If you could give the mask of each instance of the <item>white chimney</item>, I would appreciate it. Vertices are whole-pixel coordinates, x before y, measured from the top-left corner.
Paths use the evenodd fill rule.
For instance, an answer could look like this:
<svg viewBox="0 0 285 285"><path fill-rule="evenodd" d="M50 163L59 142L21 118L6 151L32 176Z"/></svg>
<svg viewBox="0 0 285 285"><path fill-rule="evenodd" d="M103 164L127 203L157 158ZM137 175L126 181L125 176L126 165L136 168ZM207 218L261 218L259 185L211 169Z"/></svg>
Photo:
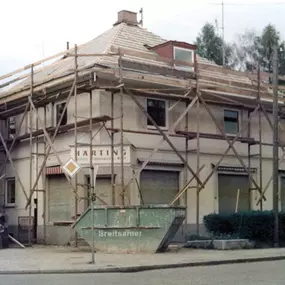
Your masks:
<svg viewBox="0 0 285 285"><path fill-rule="evenodd" d="M139 24L137 20L137 13L135 12L124 10L122 10L118 12L118 19L114 26L119 24L122 23L126 23L130 25L137 25Z"/></svg>

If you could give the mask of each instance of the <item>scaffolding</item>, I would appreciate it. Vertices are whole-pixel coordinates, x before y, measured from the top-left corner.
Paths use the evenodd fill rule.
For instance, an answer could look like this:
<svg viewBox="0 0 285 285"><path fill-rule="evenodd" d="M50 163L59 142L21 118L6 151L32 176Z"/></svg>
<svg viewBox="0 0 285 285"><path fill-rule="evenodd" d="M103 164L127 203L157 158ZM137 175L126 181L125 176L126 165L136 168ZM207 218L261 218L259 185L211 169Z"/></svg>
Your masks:
<svg viewBox="0 0 285 285"><path fill-rule="evenodd" d="M273 146L273 143L263 142L262 123L262 116L264 116L273 130L273 124L268 113L272 111L272 85L262 82L259 67L257 73L243 73L224 69L220 67L196 63L193 72L178 71L173 68L173 63L168 68L132 62L124 55L144 58L144 54L133 50L112 48L112 52L105 54L82 54L76 44L73 49L69 49L54 56L46 58L20 69L0 77L0 88L13 87L0 95L0 118L4 120L22 114L13 139L4 136L4 132L0 133L1 151L5 153L5 159L1 168L0 176L3 180L8 162L12 168L16 178L26 199L26 209L29 214L29 229L31 229L32 205L33 198L38 199L38 193L43 191L43 218L44 240L46 240L47 210L46 169L47 160L52 151L61 167L63 162L54 144L58 135L70 130L74 131L75 160L77 159L78 137L78 130L88 126L90 154L90 188L93 194L90 199L94 199L92 151L94 135L93 130L94 125L101 125L100 129L108 132L111 142L111 173L112 205L118 204L116 197L114 158L114 134L120 133L120 204L125 206L127 194L126 190L132 182L140 194L141 203L144 203L138 180L140 174L165 141L184 165L184 184L170 203L173 204L183 197L187 208L187 191L196 191L196 230L199 234L200 212L200 194L223 161L227 154L231 151L247 174L251 185L247 191L257 190L260 194L257 203L262 211L265 195L274 176L264 185L262 181L263 161L263 146ZM126 182L124 174L124 133L134 133L162 137L148 157L139 168L133 170L133 178ZM150 115L138 97L153 97L176 101L169 109L170 113L178 103L185 103L185 109L167 131L163 130ZM211 107L213 105L237 107L245 110L248 115L246 122L236 135L227 135L215 116ZM205 166L201 161L201 142L205 139L227 141L228 147L203 181L200 175ZM155 128L155 130L124 129L124 95L128 95ZM74 58L74 68L64 75L60 75L49 81L35 81L35 77L45 69L39 67L42 63L57 59L56 63L69 57ZM24 141L29 141L30 159L29 174L29 189L27 190L18 172L12 157L12 151ZM94 117L92 111L92 93L95 89L109 91L111 98L111 114ZM55 126L47 128L47 105L60 99L64 99L66 103L60 117ZM112 67L96 65L79 67L78 61L82 57L115 57L119 63ZM203 107L219 131L219 134L201 132L200 111ZM89 93L89 117L81 118L77 115L78 106L78 96L83 93ZM75 217L78 217L78 201L84 198L78 195L78 186L77 175L72 179L65 173L66 178L75 197ZM72 97L74 98L74 123L60 125ZM120 96L120 121L119 128L114 128L114 96ZM250 170L253 157L258 157L259 171L259 181L256 180ZM236 141L247 145L247 162L241 157L235 146ZM258 118L258 139L252 138L251 121L256 114ZM185 141L185 156L173 143L171 138L179 138ZM196 129L189 129L189 114L196 109ZM29 112L29 132L21 135L22 125ZM189 153L196 155L196 169L192 167L189 162ZM189 141L196 140L196 150L189 150ZM284 148L281 143L279 146L283 152L279 164L285 160ZM211 74L216 73L224 74L224 79ZM245 83L240 80L241 77L249 79L250 83ZM258 152L252 153L252 146L258 146ZM176 128L184 122L184 131ZM154 55L152 60L165 60ZM210 71L206 76L200 73L204 70ZM43 119L39 113L39 108L43 108ZM29 233L29 243L32 243L31 231ZM107 203L95 195L102 204ZM281 96L279 100L284 103L285 99ZM279 86L279 90L285 90L284 86ZM42 189L38 186L42 178ZM280 108L280 118L284 117ZM110 121L110 126L105 125ZM42 162L38 163L41 156ZM32 163L35 156L35 164Z"/></svg>

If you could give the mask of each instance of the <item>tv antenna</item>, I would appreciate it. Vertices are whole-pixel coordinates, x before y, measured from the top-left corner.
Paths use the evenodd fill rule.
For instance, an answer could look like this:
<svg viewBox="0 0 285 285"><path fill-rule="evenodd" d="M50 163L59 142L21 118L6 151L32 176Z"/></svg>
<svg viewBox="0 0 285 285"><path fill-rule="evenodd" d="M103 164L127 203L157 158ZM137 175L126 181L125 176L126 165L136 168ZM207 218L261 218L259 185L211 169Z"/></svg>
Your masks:
<svg viewBox="0 0 285 285"><path fill-rule="evenodd" d="M217 18L215 21L216 28L217 30L221 30L222 32L222 63L224 67L225 65L225 34L224 17L224 3L223 0L221 4L220 4L222 8L222 25L223 26L219 27Z"/></svg>
<svg viewBox="0 0 285 285"><path fill-rule="evenodd" d="M143 9L142 7L139 11L140 15L141 15L141 19L139 23L141 26L142 28L143 26Z"/></svg>

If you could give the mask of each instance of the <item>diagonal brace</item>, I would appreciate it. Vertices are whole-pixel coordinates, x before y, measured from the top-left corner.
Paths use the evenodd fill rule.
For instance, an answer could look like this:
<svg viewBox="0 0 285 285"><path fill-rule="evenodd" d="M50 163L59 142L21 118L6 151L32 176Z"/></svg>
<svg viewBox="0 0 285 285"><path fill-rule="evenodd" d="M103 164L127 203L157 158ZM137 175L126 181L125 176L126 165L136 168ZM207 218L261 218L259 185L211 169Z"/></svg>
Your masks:
<svg viewBox="0 0 285 285"><path fill-rule="evenodd" d="M153 150L150 154L148 158L144 161L142 165L138 170L134 172L134 176L129 181L126 185L125 188L127 188L134 179L138 179L138 177L143 169L144 169L149 162L152 157L156 154L159 149L159 148L161 145L165 140L163 137L157 144ZM166 135L169 139L169 136L176 128L181 121L194 105L198 99L198 98L196 95L194 98L184 111L179 117L173 124L170 129L167 133Z"/></svg>
<svg viewBox="0 0 285 285"><path fill-rule="evenodd" d="M27 200L28 198L28 196L25 189L23 184L16 169L12 159L9 151L7 147L4 139L0 131L0 137L1 143L2 143L5 150L6 154L7 155L12 167L15 174L16 178L19 183L22 190Z"/></svg>
<svg viewBox="0 0 285 285"><path fill-rule="evenodd" d="M29 101L26 105L25 110L22 116L18 127L15 135L9 149L9 153L11 154L11 152L16 142L18 136L19 136L23 122L27 113L29 109L30 103L29 105ZM3 171L7 162L8 158L8 156L6 156L5 159L4 163L1 168L0 173L1 175Z"/></svg>
<svg viewBox="0 0 285 285"><path fill-rule="evenodd" d="M222 128L221 128L212 112L212 111L206 103L200 94L198 94L199 98L203 104L208 113L212 119L219 130L222 134L234 153L241 164L249 176L249 178L260 193L262 192L259 186L253 178L250 172L250 170L248 170L244 162L236 150L233 144L231 144L231 142Z"/></svg>
<svg viewBox="0 0 285 285"><path fill-rule="evenodd" d="M58 154L50 137L50 136L46 130L46 129L43 122L38 113L39 112L36 112L37 118L41 126L45 136L57 159L61 166L63 163ZM79 197L75 188L73 184L72 183L71 179L65 172L64 174L66 178L70 184L72 188L75 195L76 195L78 199ZM32 108L36 111L36 109L32 100L30 96L29 99Z"/></svg>
<svg viewBox="0 0 285 285"><path fill-rule="evenodd" d="M39 171L37 174L36 180L30 192L29 198L28 200L25 208L27 209L27 208L31 202L32 196L34 192L44 168L50 152L51 150L51 146L48 146L47 150L46 151L45 157L42 163ZM57 135L59 128L64 116L64 114L66 110L74 89L75 87L75 81L74 81L69 93L67 100L60 118L58 122L54 133L52 139L52 141L53 143Z"/></svg>
<svg viewBox="0 0 285 285"><path fill-rule="evenodd" d="M261 194L256 204L257 205L259 205L260 204L263 197L265 197L265 194L269 187L271 182L272 182L273 178L273 174L272 174L266 185ZM273 126L272 122L267 113L263 105L260 102L261 107L266 119L268 122L272 130L273 130ZM285 151L283 146L280 146L283 152L283 153L278 163L279 165L284 161L285 157ZM280 126L280 123L279 124Z"/></svg>
<svg viewBox="0 0 285 285"><path fill-rule="evenodd" d="M203 184L204 188L206 184L207 183L218 168L221 163L222 162L224 158L228 153L231 149L231 146L236 142L240 135L242 131L241 129L236 135L224 153L220 158L218 162L215 165L211 172L204 181ZM256 106L256 107L252 113L251 112L250 118L246 121L250 122L251 119L255 113L259 110L259 106ZM244 129L245 131L248 127L248 124L247 123ZM203 190L202 189L201 187L199 191Z"/></svg>
<svg viewBox="0 0 285 285"><path fill-rule="evenodd" d="M126 94L128 94L133 100L137 105L143 112L156 128L162 136L167 142L172 149L181 160L200 185L203 183L201 181L194 171L190 166L185 159L179 152L173 144L168 137L161 129L151 116L148 113L145 109L144 107L132 92L131 92L125 88L123 88Z"/></svg>

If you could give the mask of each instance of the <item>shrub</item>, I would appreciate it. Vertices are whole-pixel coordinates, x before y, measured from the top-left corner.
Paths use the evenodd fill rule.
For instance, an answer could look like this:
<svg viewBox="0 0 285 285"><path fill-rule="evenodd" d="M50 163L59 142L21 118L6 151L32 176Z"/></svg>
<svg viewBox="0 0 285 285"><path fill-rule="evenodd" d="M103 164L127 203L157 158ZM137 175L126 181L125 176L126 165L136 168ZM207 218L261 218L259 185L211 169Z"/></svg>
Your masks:
<svg viewBox="0 0 285 285"><path fill-rule="evenodd" d="M243 212L228 214L212 214L204 216L204 223L207 230L215 236L233 236L253 240L259 242L263 242L270 243L273 241L274 229L274 213L271 211L250 211L248 212ZM280 240L285 242L285 212L279 212L279 218Z"/></svg>

